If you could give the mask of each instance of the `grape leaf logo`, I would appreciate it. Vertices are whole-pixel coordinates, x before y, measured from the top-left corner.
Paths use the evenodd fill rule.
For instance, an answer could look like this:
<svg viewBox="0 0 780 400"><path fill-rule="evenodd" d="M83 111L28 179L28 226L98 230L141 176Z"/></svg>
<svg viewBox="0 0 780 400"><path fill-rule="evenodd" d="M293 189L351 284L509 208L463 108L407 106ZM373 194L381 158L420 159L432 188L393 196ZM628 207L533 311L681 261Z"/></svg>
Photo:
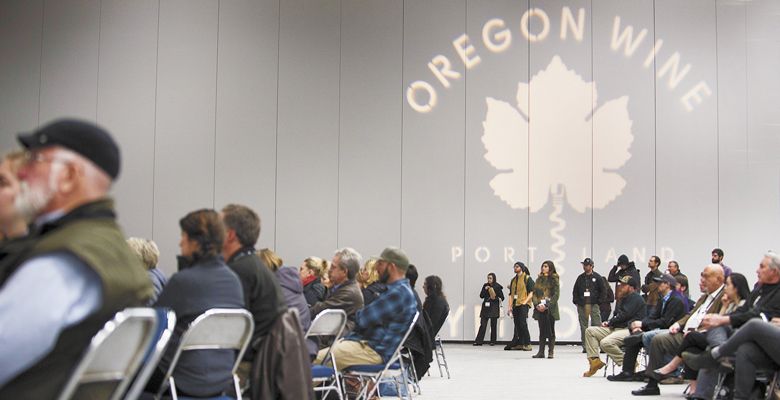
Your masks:
<svg viewBox="0 0 780 400"><path fill-rule="evenodd" d="M488 97L482 140L486 150L485 159L500 172L489 183L496 195L514 209L529 208L532 213L539 210L547 203L550 193L564 189L567 204L579 212L584 212L587 206L596 209L604 208L621 194L627 182L617 171L632 157L628 150L633 142L632 123L627 109L628 97L624 96L597 106L597 93L595 83L585 81L556 55L545 69L533 76L528 84L519 82L515 107L507 102ZM592 183L588 171L593 170Z"/></svg>

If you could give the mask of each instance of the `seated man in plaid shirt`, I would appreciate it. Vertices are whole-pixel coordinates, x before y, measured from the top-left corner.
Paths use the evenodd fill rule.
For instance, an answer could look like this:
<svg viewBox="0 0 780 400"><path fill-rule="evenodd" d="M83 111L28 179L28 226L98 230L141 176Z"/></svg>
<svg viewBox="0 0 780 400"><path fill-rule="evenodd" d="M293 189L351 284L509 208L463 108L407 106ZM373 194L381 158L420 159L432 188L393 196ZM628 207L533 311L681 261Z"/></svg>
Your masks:
<svg viewBox="0 0 780 400"><path fill-rule="evenodd" d="M404 277L409 264L408 256L399 248L386 248L379 257L375 267L379 274L381 282L387 284L387 290L376 299L356 314L356 323L353 332L333 345L332 353L336 361L336 369L341 370L354 365L379 364L387 362L403 338L411 323L416 311L416 301L408 280ZM315 363L321 363L327 352L327 348L319 352Z"/></svg>

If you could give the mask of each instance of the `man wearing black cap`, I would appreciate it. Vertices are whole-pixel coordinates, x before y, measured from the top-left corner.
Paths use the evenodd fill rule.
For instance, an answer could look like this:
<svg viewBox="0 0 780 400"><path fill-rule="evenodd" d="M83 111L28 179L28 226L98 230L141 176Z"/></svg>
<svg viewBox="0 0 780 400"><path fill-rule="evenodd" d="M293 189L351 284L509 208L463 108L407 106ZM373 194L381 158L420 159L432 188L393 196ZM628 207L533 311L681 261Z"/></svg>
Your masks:
<svg viewBox="0 0 780 400"><path fill-rule="evenodd" d="M527 321L528 315L533 297L534 282L527 268L524 263L518 261L512 266L515 274L509 285L508 309L507 313L513 317L514 327L514 332L512 341L503 350L514 350L531 351L530 334L528 330Z"/></svg>
<svg viewBox="0 0 780 400"><path fill-rule="evenodd" d="M619 374L608 376L607 379L611 381L624 381L643 380L643 373L636 377L635 372L637 358L640 350L643 346L648 349L653 336L663 329L667 329L675 322L684 316L686 311L682 300L678 297L672 295L673 289L677 283L676 279L667 273L660 276L652 278L656 284L659 297L659 303L653 313L642 319L630 322L629 329L632 335L624 340L624 349L625 353L622 370Z"/></svg>
<svg viewBox="0 0 780 400"><path fill-rule="evenodd" d="M16 205L34 224L20 251L1 259L0 272L0 344L0 398L29 399L55 398L95 333L118 311L126 307L143 305L154 291L139 259L131 252L117 223L112 202L106 196L120 169L119 149L108 133L93 124L75 120L59 120L29 134L19 134L18 139L28 152L26 160L18 173L22 185Z"/></svg>
<svg viewBox="0 0 780 400"><path fill-rule="evenodd" d="M632 321L640 320L645 317L645 305L643 300L637 292L638 288L638 281L631 276L624 276L618 283L618 289L615 296L619 298L614 315L610 320L603 322L601 327L590 327L585 330L585 342L589 365L589 369L583 373L583 377L589 377L606 365L599 359L599 348L604 350L618 366L622 366L624 354L621 348L625 337L629 335L628 328Z"/></svg>
<svg viewBox="0 0 780 400"><path fill-rule="evenodd" d="M618 259L616 265L613 266L608 275L608 282L615 282L615 292L617 295L617 288L620 280L625 276L632 276L637 282L641 282L640 278L640 274L633 261L629 261L629 258L625 254L621 254Z"/></svg>
<svg viewBox="0 0 780 400"><path fill-rule="evenodd" d="M585 331L588 326L599 326L601 323L600 309L599 305L602 301L606 294L606 289L604 286L602 277L597 273L593 271L594 264L591 258L586 258L581 262L584 272L577 277L572 291L573 302L577 307L583 352L585 352Z"/></svg>

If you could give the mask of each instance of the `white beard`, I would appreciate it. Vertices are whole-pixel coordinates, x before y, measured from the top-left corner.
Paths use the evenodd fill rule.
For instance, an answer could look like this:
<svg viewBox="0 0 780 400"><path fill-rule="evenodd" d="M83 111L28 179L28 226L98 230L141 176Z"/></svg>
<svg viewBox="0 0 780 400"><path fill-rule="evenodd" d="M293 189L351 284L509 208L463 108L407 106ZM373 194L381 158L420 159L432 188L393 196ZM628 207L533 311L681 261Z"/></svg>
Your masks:
<svg viewBox="0 0 780 400"><path fill-rule="evenodd" d="M27 220L30 221L39 216L41 212L49 203L53 198L56 192L56 177L59 171L56 165L52 165L50 172L48 186L31 187L26 181L20 181L20 187L14 203L18 213Z"/></svg>

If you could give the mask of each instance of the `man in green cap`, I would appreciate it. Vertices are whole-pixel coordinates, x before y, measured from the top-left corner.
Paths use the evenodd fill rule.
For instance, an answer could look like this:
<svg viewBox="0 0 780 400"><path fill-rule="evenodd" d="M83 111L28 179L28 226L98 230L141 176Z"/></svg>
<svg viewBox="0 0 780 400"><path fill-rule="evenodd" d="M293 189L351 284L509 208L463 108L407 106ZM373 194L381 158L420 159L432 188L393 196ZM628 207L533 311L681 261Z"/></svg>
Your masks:
<svg viewBox="0 0 780 400"><path fill-rule="evenodd" d="M401 249L390 247L384 250L379 257L375 267L379 275L379 280L387 285L387 290L356 314L356 323L353 332L343 339L334 344L332 350L337 364L335 368L342 370L354 365L387 363L411 324L416 311L416 301L408 280L405 276L409 263L408 257ZM319 352L316 363L320 363L327 354L327 348Z"/></svg>

